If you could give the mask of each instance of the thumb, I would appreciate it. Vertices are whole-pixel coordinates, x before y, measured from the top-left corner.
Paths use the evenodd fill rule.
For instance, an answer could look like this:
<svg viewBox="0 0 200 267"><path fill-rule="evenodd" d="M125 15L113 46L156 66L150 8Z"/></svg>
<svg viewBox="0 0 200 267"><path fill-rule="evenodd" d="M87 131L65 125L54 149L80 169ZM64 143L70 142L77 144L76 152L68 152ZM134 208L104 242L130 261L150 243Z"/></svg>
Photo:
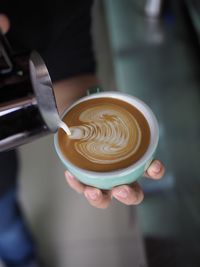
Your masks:
<svg viewBox="0 0 200 267"><path fill-rule="evenodd" d="M10 22L7 16L3 14L0 14L0 28L3 33L7 33L10 27Z"/></svg>

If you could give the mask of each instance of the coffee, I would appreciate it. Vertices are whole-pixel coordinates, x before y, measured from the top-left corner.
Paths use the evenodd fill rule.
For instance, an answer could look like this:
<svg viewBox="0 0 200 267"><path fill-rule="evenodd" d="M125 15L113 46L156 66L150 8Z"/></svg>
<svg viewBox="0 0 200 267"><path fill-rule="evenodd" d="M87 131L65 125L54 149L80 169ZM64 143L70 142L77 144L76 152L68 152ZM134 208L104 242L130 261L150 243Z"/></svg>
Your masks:
<svg viewBox="0 0 200 267"><path fill-rule="evenodd" d="M137 108L122 100L108 97L102 97L94 99L90 99L79 103L70 109L64 117L63 120L68 126L71 132L71 136L69 136L60 128L58 132L58 142L63 155L73 164L80 168L91 171L106 172L122 169L131 165L138 161L144 154L146 152L150 142L150 129L146 119L142 113Z"/></svg>

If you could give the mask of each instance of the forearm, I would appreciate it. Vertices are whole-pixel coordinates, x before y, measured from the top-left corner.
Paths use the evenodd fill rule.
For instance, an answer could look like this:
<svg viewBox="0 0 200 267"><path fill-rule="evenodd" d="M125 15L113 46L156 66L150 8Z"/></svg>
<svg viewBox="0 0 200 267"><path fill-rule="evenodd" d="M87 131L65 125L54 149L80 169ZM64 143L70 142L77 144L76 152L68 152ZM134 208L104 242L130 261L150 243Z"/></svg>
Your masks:
<svg viewBox="0 0 200 267"><path fill-rule="evenodd" d="M54 91L56 99L58 109L59 113L62 113L64 109L74 102L76 100L85 95L88 88L99 84L99 82L96 76L91 74L85 74L83 75L78 76L68 79L59 81L54 83L53 88L54 86Z"/></svg>

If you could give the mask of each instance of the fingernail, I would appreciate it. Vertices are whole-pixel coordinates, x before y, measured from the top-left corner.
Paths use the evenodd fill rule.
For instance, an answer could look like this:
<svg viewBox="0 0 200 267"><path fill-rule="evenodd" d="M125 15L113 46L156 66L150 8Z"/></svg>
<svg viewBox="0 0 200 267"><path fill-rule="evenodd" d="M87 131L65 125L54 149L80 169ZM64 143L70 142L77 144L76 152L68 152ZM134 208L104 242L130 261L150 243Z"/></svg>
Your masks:
<svg viewBox="0 0 200 267"><path fill-rule="evenodd" d="M85 194L88 199L95 201L99 199L99 192L92 192L88 193L88 192Z"/></svg>
<svg viewBox="0 0 200 267"><path fill-rule="evenodd" d="M156 161L153 166L153 172L155 173L159 173L161 169L161 165L160 162Z"/></svg>
<svg viewBox="0 0 200 267"><path fill-rule="evenodd" d="M115 195L121 198L125 198L124 199L128 197L128 191L125 189L121 189L115 193Z"/></svg>
<svg viewBox="0 0 200 267"><path fill-rule="evenodd" d="M161 169L161 165L160 162L156 161L154 164L154 169L153 169L155 173L159 173Z"/></svg>

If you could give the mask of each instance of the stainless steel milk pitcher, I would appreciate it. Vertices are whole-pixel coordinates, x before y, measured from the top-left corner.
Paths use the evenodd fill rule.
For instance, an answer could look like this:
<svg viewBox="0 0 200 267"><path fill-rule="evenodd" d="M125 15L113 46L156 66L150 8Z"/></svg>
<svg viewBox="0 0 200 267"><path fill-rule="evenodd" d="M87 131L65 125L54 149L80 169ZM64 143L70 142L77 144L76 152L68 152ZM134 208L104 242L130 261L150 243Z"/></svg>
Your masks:
<svg viewBox="0 0 200 267"><path fill-rule="evenodd" d="M23 53L13 53L7 40L4 35L0 32L0 151L11 149L45 135L51 132L56 132L58 126L57 122L59 118L51 80L47 69L44 62L41 57L36 51Z"/></svg>

